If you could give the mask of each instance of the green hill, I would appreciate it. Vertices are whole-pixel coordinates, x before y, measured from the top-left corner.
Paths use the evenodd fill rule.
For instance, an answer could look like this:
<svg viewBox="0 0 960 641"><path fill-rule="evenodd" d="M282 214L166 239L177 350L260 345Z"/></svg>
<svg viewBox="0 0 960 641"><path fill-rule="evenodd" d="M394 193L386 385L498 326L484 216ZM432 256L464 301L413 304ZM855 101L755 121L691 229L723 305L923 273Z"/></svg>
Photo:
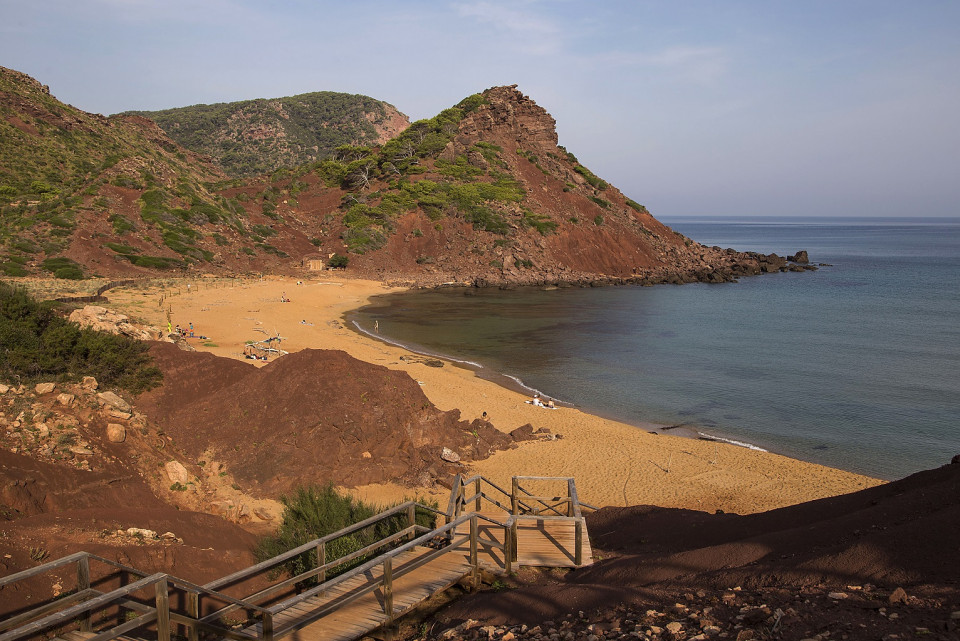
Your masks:
<svg viewBox="0 0 960 641"><path fill-rule="evenodd" d="M289 167L328 158L339 145L375 145L384 142L404 129L410 122L390 104L366 96L332 92L313 92L289 97L192 106L155 111L127 112L146 117L157 123L168 136L186 148L210 156L230 177L248 177L270 173L280 167Z"/></svg>

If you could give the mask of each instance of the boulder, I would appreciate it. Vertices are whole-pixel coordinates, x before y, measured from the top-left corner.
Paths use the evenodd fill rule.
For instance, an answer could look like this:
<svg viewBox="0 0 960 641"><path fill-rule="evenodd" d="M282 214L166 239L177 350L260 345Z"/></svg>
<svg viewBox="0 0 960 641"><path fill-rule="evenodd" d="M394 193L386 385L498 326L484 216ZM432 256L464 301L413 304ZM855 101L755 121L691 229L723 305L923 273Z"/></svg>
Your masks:
<svg viewBox="0 0 960 641"><path fill-rule="evenodd" d="M535 438L533 426L529 423L528 423L511 431L509 434L513 441L523 441Z"/></svg>
<svg viewBox="0 0 960 641"><path fill-rule="evenodd" d="M448 462L455 463L461 460L460 455L448 448L444 447L441 454L441 459Z"/></svg>
<svg viewBox="0 0 960 641"><path fill-rule="evenodd" d="M808 264L809 262L808 252L805 250L800 250L796 254L787 257L787 260L801 264Z"/></svg>
<svg viewBox="0 0 960 641"><path fill-rule="evenodd" d="M81 387L88 390L96 390L98 387L98 382L95 377L89 376L84 376L81 382Z"/></svg>
<svg viewBox="0 0 960 641"><path fill-rule="evenodd" d="M60 393L57 398L57 402L64 406L70 406L75 399L75 395L68 393Z"/></svg>
<svg viewBox="0 0 960 641"><path fill-rule="evenodd" d="M117 423L108 423L106 430L106 434L109 441L115 443L120 443L124 441L126 436L126 427Z"/></svg>
<svg viewBox="0 0 960 641"><path fill-rule="evenodd" d="M165 469L169 479L173 483L186 484L189 480L189 473L183 465L177 461L170 461L165 464Z"/></svg>
<svg viewBox="0 0 960 641"><path fill-rule="evenodd" d="M10 390L10 386L0 383L0 394L5 394Z"/></svg>
<svg viewBox="0 0 960 641"><path fill-rule="evenodd" d="M122 398L113 392L108 391L96 394L102 404L124 412L131 412L131 406Z"/></svg>
<svg viewBox="0 0 960 641"><path fill-rule="evenodd" d="M40 383L35 386L35 392L39 395L48 394L54 391L56 384L54 383Z"/></svg>

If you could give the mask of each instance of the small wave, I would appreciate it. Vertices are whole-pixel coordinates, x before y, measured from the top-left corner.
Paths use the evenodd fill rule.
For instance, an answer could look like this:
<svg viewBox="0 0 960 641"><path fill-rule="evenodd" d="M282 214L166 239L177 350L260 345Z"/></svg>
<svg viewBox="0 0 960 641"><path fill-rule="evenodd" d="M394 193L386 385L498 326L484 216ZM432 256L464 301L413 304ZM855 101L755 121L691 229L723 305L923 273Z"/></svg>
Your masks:
<svg viewBox="0 0 960 641"><path fill-rule="evenodd" d="M481 369L484 367L479 363L464 359L458 359L447 355L435 353L420 349L415 349L399 341L390 339L380 334L372 332L361 327L357 321L353 320L351 322L358 332L375 339L394 346L425 356L441 359L460 364L464 364L477 369Z"/></svg>
<svg viewBox="0 0 960 641"><path fill-rule="evenodd" d="M729 439L698 431L698 434L702 437L707 439L731 444L751 450L762 452L768 452L768 450L753 444L733 439Z"/></svg>

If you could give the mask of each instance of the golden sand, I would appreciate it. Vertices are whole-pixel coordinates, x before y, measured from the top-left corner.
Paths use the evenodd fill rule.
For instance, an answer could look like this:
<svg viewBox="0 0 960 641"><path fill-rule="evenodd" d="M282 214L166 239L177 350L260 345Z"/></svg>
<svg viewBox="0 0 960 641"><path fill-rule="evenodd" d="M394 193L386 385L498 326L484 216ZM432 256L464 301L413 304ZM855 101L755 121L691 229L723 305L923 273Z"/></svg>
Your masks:
<svg viewBox="0 0 960 641"><path fill-rule="evenodd" d="M465 467L465 474L479 473L508 489L512 475L575 477L580 500L597 506L646 504L700 510L751 513L862 489L882 482L848 472L733 445L660 434L569 408L548 410L525 403L527 397L476 376L473 371L447 364L442 369L399 359L409 351L360 334L344 326L343 313L366 304L371 297L400 290L373 281L355 280L326 274L321 278L301 281L291 278L237 281L210 279L181 280L146 290L119 289L108 293L110 305L135 318L166 329L168 308L173 326L194 324L194 333L210 339L191 338L193 347L222 356L242 359L244 343L280 334L280 347L290 352L306 348L341 349L360 360L404 371L420 383L429 400L442 410L459 409L464 420L478 419L485 410L496 428L506 432L527 423L562 437L555 440L527 442ZM409 488L386 485L357 488L357 493L366 500L382 504L418 494L445 501L446 492L438 488Z"/></svg>

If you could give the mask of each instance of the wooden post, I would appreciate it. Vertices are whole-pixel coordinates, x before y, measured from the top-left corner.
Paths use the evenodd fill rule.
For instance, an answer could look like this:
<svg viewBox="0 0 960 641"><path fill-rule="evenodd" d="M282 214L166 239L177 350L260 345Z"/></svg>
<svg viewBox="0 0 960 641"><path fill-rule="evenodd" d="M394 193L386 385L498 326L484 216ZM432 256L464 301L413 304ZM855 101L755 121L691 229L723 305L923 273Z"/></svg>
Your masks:
<svg viewBox="0 0 960 641"><path fill-rule="evenodd" d="M575 522L575 556L574 560L577 567L582 566L583 546L583 520L578 518Z"/></svg>
<svg viewBox="0 0 960 641"><path fill-rule="evenodd" d="M475 511L479 512L482 506L481 503L481 477L478 475L475 481L475 492L476 496L475 503Z"/></svg>
<svg viewBox="0 0 960 641"><path fill-rule="evenodd" d="M478 549L478 516L474 515L470 520L470 562L472 569L471 591L476 591L479 587L479 572Z"/></svg>
<svg viewBox="0 0 960 641"><path fill-rule="evenodd" d="M188 626L188 641L199 641L199 629L196 622L200 617L200 594L196 591L189 591L186 593L187 599L186 607L188 616L195 620L193 623Z"/></svg>
<svg viewBox="0 0 960 641"><path fill-rule="evenodd" d="M326 562L326 549L325 542L321 541L317 546L316 550L317 556L317 567L322 569ZM324 583L326 579L326 569L324 568L318 573L318 580L320 583Z"/></svg>
<svg viewBox="0 0 960 641"><path fill-rule="evenodd" d="M504 570L507 575L511 574L513 556L512 543L512 534L510 526L504 525Z"/></svg>
<svg viewBox="0 0 960 641"><path fill-rule="evenodd" d="M264 612L262 616L263 617L262 626L262 638L266 641L272 641L274 633L273 628L273 620L272 613L268 612Z"/></svg>
<svg viewBox="0 0 960 641"><path fill-rule="evenodd" d="M171 637L168 586L167 578L163 578L155 584L155 591L156 597L155 601L157 620L156 618L157 637L158 641L170 641Z"/></svg>
<svg viewBox="0 0 960 641"><path fill-rule="evenodd" d="M512 477L511 500L511 515L518 515L518 497L519 485L517 477Z"/></svg>
<svg viewBox="0 0 960 641"><path fill-rule="evenodd" d="M515 518L511 524L510 532L511 542L512 560L516 562L518 559L518 520Z"/></svg>
<svg viewBox="0 0 960 641"><path fill-rule="evenodd" d="M386 557L383 562L383 574L382 589L384 600L384 611L389 622L393 619L393 597L392 574L392 557Z"/></svg>
<svg viewBox="0 0 960 641"><path fill-rule="evenodd" d="M567 517L574 517L574 503L573 499L574 493L572 485L574 480L571 477L567 482L568 495L567 500L568 505L567 510Z"/></svg>
<svg viewBox="0 0 960 641"><path fill-rule="evenodd" d="M413 540L417 535L415 528L416 524L416 505L417 504L413 503L408 507L407 512L408 524L411 529L411 531L408 537L408 540Z"/></svg>
<svg viewBox="0 0 960 641"><path fill-rule="evenodd" d="M90 588L90 578L89 557L85 556L77 562L77 590L82 591ZM79 631L83 632L91 632L91 612L87 611L80 621Z"/></svg>

